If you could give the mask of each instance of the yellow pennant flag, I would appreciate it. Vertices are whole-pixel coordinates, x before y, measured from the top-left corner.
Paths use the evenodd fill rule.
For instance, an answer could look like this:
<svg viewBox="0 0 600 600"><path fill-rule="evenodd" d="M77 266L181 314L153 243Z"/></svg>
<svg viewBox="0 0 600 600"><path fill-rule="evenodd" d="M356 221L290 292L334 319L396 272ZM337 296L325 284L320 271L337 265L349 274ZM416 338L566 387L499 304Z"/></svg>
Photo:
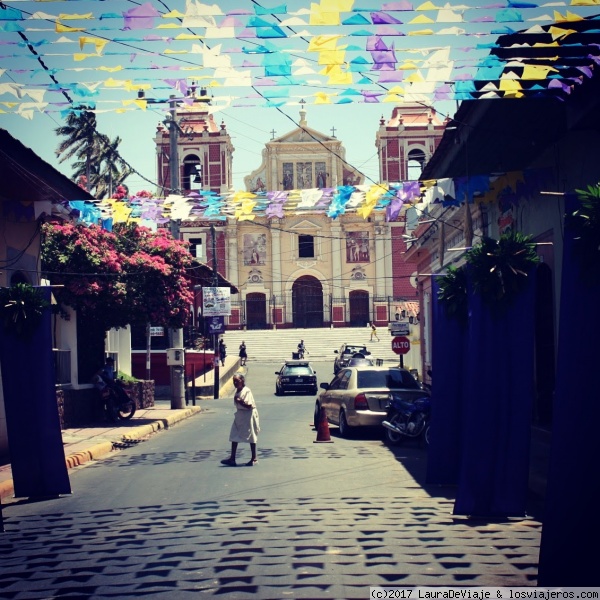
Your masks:
<svg viewBox="0 0 600 600"><path fill-rule="evenodd" d="M76 61L82 61L88 58L96 58L99 56L96 54L73 53L73 59Z"/></svg>
<svg viewBox="0 0 600 600"><path fill-rule="evenodd" d="M80 36L79 40L79 44L81 51L86 44L92 44L95 46L97 54L101 54L104 48L109 41L98 38Z"/></svg>
<svg viewBox="0 0 600 600"><path fill-rule="evenodd" d="M81 28L71 27L64 25L57 20L55 23L55 32L57 33L74 32L81 32L85 31L85 28Z"/></svg>
<svg viewBox="0 0 600 600"><path fill-rule="evenodd" d="M338 35L318 35L311 38L307 51L311 52L316 51L318 52L326 50L332 51L337 49L337 41L344 36Z"/></svg>
<svg viewBox="0 0 600 600"><path fill-rule="evenodd" d="M64 14L60 13L58 17L59 21L70 20L90 20L94 18L93 13L77 14Z"/></svg>

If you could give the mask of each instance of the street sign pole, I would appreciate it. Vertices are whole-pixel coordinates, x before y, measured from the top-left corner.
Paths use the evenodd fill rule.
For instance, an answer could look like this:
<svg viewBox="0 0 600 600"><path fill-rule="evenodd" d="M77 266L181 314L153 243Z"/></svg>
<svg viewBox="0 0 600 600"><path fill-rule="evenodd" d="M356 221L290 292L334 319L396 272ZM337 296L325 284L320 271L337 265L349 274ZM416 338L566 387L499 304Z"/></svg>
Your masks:
<svg viewBox="0 0 600 600"><path fill-rule="evenodd" d="M402 336L398 336L393 338L392 343L392 351L400 355L400 362L399 366L404 369L404 364L403 357L410 349L410 340L406 337Z"/></svg>

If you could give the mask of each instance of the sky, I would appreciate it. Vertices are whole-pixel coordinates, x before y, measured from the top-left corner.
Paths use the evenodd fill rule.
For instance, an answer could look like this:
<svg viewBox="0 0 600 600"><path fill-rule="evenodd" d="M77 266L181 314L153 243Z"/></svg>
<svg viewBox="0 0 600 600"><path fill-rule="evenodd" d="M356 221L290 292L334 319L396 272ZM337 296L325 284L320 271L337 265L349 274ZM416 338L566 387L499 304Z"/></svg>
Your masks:
<svg viewBox="0 0 600 600"><path fill-rule="evenodd" d="M66 111L84 103L96 111L98 131L110 137L121 136L120 155L137 171L126 180L131 191L155 190L156 174L154 136L157 126L166 116L168 96L184 97L192 82L208 88L217 123L224 119L235 149L233 157L234 189L243 190L243 178L259 167L265 143L296 128L303 99L309 127L329 135L335 127L335 136L345 144L347 162L365 174L367 183L378 181L378 161L375 140L380 118L389 119L395 104L417 100L435 106L441 119L454 114L458 101L470 95L463 92L482 71L480 67L500 34L529 29L558 20L568 21L600 12L595 0L535 2L453 2L449 3L359 0L290 0L284 3L231 0L203 3L198 0L110 0L86 0L52 1L8 0L0 10L0 126L68 176L71 171L69 163L59 163L54 152L60 141L53 131L63 123ZM148 98L165 102L152 104L137 99L141 89Z"/></svg>
<svg viewBox="0 0 600 600"><path fill-rule="evenodd" d="M333 106L306 106L308 127L332 136L332 127L335 127L335 136L345 144L347 161L374 181L378 181L378 161L375 138L381 116L390 118L393 106L384 105ZM296 128L299 118L300 105L283 107L283 114L274 108L229 108L215 114L216 123L225 122L235 148L233 156L233 183L236 190L244 190L244 178L261 165L261 151L272 136L273 129L277 138ZM155 189L156 185L146 181L156 182L156 152L154 142L156 127L165 117L161 110L134 111L126 116L98 115L98 130L112 138L117 135L121 137L120 153L142 176L135 173L129 176L126 182L132 192ZM53 132L62 122L49 115L37 114L32 121L17 117L10 118L0 114L0 125L44 159L69 177L71 170L69 161L59 164L54 153L60 141ZM446 103L451 111L453 103Z"/></svg>

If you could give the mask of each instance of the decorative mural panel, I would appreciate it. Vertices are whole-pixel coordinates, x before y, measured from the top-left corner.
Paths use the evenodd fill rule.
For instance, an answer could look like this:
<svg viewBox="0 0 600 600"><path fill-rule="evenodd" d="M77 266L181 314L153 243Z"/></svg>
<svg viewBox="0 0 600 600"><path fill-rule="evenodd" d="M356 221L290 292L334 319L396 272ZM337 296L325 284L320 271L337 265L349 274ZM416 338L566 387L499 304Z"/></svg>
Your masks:
<svg viewBox="0 0 600 600"><path fill-rule="evenodd" d="M293 163L283 163L283 175L282 184L283 190L291 190L294 188L293 171Z"/></svg>
<svg viewBox="0 0 600 600"><path fill-rule="evenodd" d="M243 249L244 265L266 265L266 238L265 234L243 234Z"/></svg>
<svg viewBox="0 0 600 600"><path fill-rule="evenodd" d="M313 172L312 174L313 163L309 162L296 162L297 188L300 189L308 189L313 187Z"/></svg>
<svg viewBox="0 0 600 600"><path fill-rule="evenodd" d="M369 241L369 232L348 232L346 238L346 262L351 263L370 262Z"/></svg>
<svg viewBox="0 0 600 600"><path fill-rule="evenodd" d="M327 187L327 181L326 162L315 162L316 184L316 188L323 188Z"/></svg>
<svg viewBox="0 0 600 600"><path fill-rule="evenodd" d="M267 192L266 183L266 176L264 168L256 177L251 180L249 188L250 192L256 193L257 192Z"/></svg>

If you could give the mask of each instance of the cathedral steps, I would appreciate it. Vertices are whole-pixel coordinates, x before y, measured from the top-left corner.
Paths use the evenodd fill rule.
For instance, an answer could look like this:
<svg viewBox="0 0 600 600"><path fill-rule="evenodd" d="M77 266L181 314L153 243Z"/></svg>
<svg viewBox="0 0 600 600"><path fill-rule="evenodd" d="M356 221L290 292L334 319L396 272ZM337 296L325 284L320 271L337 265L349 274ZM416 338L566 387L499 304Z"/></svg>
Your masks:
<svg viewBox="0 0 600 600"><path fill-rule="evenodd" d="M370 342L370 329L366 327L360 328L328 328L261 330L228 330L224 335L228 356L236 356L242 340L247 344L248 362L273 362L276 367L286 360L292 360L292 353L296 352L298 344L302 338L309 353L306 358L313 362L329 362L333 373L334 352L344 343L354 343L366 345L373 358L384 360L383 365L399 365L399 357L391 349L392 337L387 329L380 327L377 331L380 341ZM419 365L418 346L413 346L410 352L404 358L404 366L409 369Z"/></svg>

